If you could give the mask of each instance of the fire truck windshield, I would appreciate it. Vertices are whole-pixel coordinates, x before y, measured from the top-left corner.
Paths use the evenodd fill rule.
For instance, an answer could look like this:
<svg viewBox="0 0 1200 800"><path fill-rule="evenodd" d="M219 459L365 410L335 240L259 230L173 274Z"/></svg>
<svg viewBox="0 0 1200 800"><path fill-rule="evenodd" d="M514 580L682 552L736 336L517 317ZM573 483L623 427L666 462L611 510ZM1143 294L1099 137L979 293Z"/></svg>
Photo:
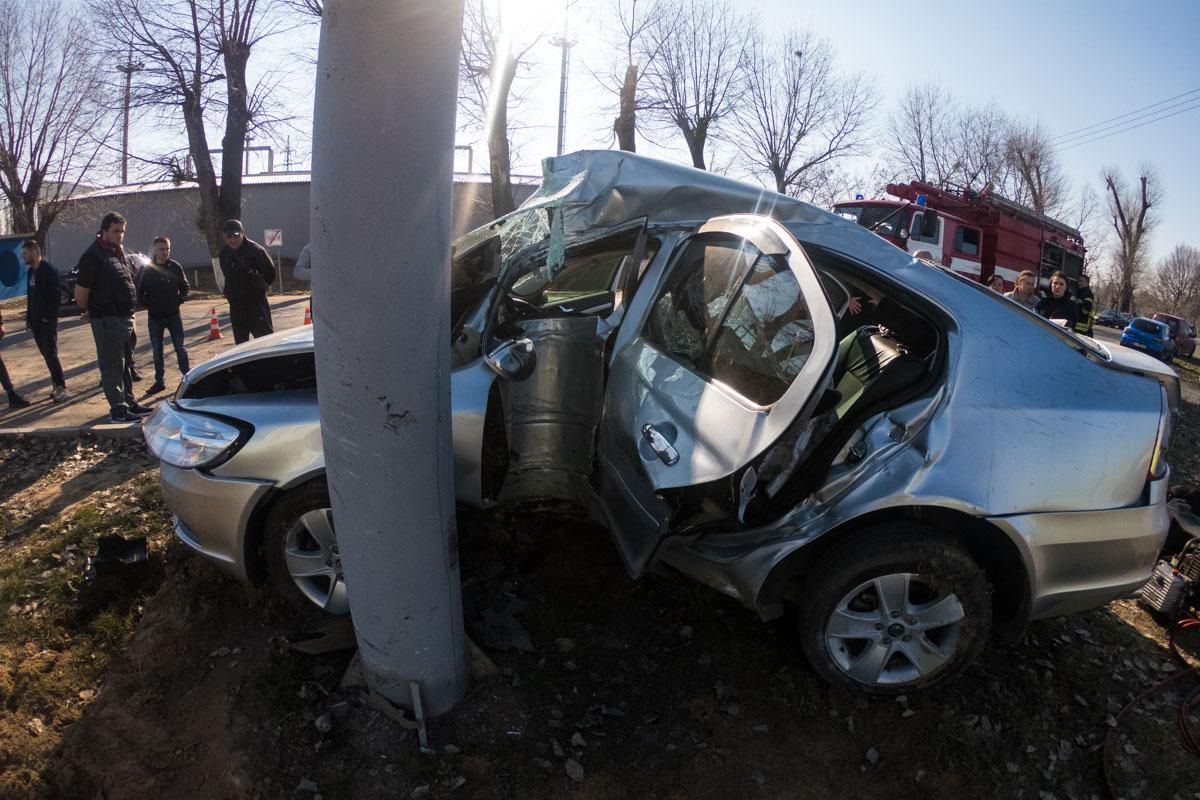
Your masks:
<svg viewBox="0 0 1200 800"><path fill-rule="evenodd" d="M910 221L911 209L905 206L877 205L840 205L835 208L835 213L881 235L897 236L900 229L907 229Z"/></svg>

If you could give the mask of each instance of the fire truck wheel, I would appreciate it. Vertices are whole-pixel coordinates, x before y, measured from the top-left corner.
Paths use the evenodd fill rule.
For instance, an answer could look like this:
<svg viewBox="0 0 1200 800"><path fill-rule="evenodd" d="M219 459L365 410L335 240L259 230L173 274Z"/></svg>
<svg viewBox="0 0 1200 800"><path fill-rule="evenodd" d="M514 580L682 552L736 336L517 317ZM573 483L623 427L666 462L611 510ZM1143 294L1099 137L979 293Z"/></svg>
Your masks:
<svg viewBox="0 0 1200 800"><path fill-rule="evenodd" d="M987 639L991 618L989 588L984 572L955 540L927 526L912 524L887 524L866 529L835 545L816 561L801 592L800 633L802 647L814 670L831 683L860 692L879 695L895 695L929 688L956 676L978 656Z"/></svg>

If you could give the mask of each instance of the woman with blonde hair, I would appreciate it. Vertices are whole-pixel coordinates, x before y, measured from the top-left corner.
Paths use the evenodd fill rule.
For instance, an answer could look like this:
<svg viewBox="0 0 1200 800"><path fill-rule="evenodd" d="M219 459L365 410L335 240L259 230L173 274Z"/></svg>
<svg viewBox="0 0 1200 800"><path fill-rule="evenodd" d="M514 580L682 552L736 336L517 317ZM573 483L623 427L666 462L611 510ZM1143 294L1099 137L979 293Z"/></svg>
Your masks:
<svg viewBox="0 0 1200 800"><path fill-rule="evenodd" d="M1004 296L1032 310L1036 310L1039 299L1036 292L1037 278L1031 270L1023 270L1016 278L1013 291L1004 294Z"/></svg>

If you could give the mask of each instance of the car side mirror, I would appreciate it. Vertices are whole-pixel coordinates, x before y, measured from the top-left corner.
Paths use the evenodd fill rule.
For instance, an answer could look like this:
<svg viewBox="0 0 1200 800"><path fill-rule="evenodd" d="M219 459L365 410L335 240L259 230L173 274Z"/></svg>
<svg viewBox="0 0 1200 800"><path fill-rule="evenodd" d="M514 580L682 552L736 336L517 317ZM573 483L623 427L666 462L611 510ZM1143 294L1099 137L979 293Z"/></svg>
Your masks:
<svg viewBox="0 0 1200 800"><path fill-rule="evenodd" d="M530 377L536 367L536 355L532 340L526 337L507 340L499 344L483 357L487 366L500 377L512 381L523 381Z"/></svg>

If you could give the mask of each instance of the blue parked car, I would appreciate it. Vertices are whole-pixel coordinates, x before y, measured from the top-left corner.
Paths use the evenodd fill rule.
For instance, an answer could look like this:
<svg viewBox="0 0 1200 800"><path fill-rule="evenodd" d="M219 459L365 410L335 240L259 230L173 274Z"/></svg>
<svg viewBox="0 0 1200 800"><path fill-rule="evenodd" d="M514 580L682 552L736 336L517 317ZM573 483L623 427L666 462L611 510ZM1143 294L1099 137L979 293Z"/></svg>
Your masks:
<svg viewBox="0 0 1200 800"><path fill-rule="evenodd" d="M1142 317L1135 317L1123 331L1120 341L1120 345L1141 350L1168 362L1173 359L1175 346L1170 337L1170 329L1165 323Z"/></svg>

